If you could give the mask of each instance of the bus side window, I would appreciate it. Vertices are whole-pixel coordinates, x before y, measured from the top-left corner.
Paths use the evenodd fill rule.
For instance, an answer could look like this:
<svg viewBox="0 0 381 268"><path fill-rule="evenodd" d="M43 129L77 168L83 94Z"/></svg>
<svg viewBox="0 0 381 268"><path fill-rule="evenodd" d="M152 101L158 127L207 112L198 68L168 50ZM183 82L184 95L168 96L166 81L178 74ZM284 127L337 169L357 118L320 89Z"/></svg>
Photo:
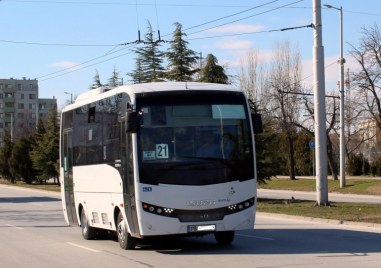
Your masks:
<svg viewBox="0 0 381 268"><path fill-rule="evenodd" d="M90 108L89 107L88 118L88 123L94 123L95 121L95 114L96 108L95 106Z"/></svg>
<svg viewBox="0 0 381 268"><path fill-rule="evenodd" d="M256 113L252 113L251 116L253 127L254 134L263 133L263 128L261 114Z"/></svg>

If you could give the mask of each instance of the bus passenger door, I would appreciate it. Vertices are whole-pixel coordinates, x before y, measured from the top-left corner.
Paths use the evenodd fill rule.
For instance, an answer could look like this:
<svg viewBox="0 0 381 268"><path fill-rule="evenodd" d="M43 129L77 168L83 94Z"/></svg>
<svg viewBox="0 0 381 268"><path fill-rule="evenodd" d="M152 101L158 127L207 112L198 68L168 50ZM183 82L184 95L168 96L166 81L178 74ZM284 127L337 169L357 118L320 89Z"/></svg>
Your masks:
<svg viewBox="0 0 381 268"><path fill-rule="evenodd" d="M73 187L73 168L72 135L72 130L65 130L63 134L63 158L64 180L65 199L66 207L66 211L70 225L78 225L77 217L76 213L74 196Z"/></svg>
<svg viewBox="0 0 381 268"><path fill-rule="evenodd" d="M139 224L138 226L137 212L135 194L135 187L134 176L133 163L132 140L131 134L126 132L126 124L124 119L121 128L121 140L122 164L123 169L121 169L123 181L123 193L127 220L132 236L136 237L140 237Z"/></svg>

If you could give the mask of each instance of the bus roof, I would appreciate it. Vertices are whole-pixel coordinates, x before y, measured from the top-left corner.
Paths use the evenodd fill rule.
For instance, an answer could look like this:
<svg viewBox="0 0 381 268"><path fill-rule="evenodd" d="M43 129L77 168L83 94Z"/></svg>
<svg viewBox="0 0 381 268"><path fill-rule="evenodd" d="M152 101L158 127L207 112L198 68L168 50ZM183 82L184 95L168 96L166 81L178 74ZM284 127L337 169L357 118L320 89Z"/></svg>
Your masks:
<svg viewBox="0 0 381 268"><path fill-rule="evenodd" d="M106 87L101 87L87 91L78 96L73 104L66 106L63 111L74 109L81 106L98 100L104 98L125 92L131 96L140 93L167 91L190 90L214 90L237 91L242 91L237 88L230 85L222 84L209 83L193 82L151 82L153 83L148 83L125 85L110 89Z"/></svg>

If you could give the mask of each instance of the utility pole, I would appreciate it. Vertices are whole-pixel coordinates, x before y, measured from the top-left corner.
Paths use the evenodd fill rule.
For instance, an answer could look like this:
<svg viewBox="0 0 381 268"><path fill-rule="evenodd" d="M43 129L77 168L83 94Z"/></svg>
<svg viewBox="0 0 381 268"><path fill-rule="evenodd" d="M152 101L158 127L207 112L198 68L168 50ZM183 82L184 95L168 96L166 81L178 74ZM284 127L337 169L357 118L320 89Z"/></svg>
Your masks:
<svg viewBox="0 0 381 268"><path fill-rule="evenodd" d="M340 100L340 188L344 188L346 186L345 175L345 125L344 104L345 106L344 99L344 66L345 60L343 57L343 24L342 5L338 8L331 5L326 4L325 7L335 9L340 12L340 59L338 60L339 66L339 74L340 80L339 84Z"/></svg>
<svg viewBox="0 0 381 268"><path fill-rule="evenodd" d="M73 94L69 92L64 92L65 94L70 95L70 104L74 103L73 102Z"/></svg>
<svg viewBox="0 0 381 268"><path fill-rule="evenodd" d="M314 106L315 128L315 145L316 173L316 183L317 205L329 205L328 196L327 167L327 152L326 129L325 93L324 59L324 48L322 44L322 32L321 9L321 0L312 0L313 10L313 20L314 28L313 32L314 40L313 53L314 95Z"/></svg>

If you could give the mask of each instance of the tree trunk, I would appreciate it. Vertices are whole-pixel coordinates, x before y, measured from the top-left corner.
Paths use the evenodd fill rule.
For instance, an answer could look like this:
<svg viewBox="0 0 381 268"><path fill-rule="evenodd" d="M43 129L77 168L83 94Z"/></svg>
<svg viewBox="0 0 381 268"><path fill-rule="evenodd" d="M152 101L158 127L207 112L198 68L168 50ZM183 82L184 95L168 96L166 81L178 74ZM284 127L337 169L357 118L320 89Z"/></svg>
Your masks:
<svg viewBox="0 0 381 268"><path fill-rule="evenodd" d="M327 136L327 153L329 168L330 168L333 179L334 180L338 180L338 175L337 166L335 163L333 155L333 148L331 140Z"/></svg>
<svg viewBox="0 0 381 268"><path fill-rule="evenodd" d="M289 148L289 166L290 180L294 180L296 179L295 168L295 158L294 147L294 143L293 138L289 135L287 135L287 139Z"/></svg>

